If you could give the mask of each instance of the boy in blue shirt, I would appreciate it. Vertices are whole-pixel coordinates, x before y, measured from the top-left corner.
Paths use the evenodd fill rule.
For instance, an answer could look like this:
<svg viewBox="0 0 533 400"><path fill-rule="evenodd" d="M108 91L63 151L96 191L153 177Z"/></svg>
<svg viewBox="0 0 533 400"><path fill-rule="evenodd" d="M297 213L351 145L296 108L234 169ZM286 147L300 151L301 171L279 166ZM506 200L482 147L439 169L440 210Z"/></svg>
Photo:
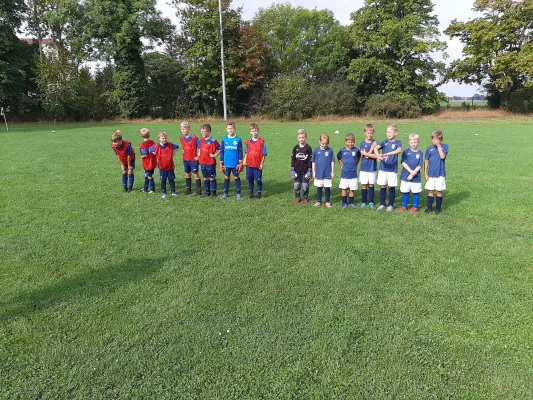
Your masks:
<svg viewBox="0 0 533 400"><path fill-rule="evenodd" d="M394 210L395 190L397 186L398 156L402 151L402 144L396 137L398 133L398 129L396 125L390 125L386 130L387 140L383 141L375 146L374 151L380 161L380 163L377 180L377 184L381 186L380 191L380 205L377 210L382 211L386 209L387 212L391 212ZM389 200L387 208L386 206L386 192L388 187L389 189ZM382 149L382 153L377 152Z"/></svg>
<svg viewBox="0 0 533 400"><path fill-rule="evenodd" d="M335 160L333 151L329 146L329 136L326 134L321 134L319 140L320 144L321 145L314 150L312 160L312 174L314 178L314 184L317 189L317 202L313 203L316 208L322 204L322 188L325 188L326 204L326 208L331 208L330 195L331 194L332 180L334 177L334 170Z"/></svg>
<svg viewBox="0 0 533 400"><path fill-rule="evenodd" d="M374 186L377 180L377 157L374 151L374 147L377 145L377 141L373 139L375 130L373 124L367 124L364 129L365 140L361 142L359 147L361 155L360 171L359 176L359 181L362 186L361 197L361 208L368 207L374 209Z"/></svg>
<svg viewBox="0 0 533 400"><path fill-rule="evenodd" d="M427 208L424 213L431 213L433 210L434 192L436 191L437 196L435 213L440 214L441 212L443 191L446 190L446 172L445 163L448 152L448 145L442 143L443 139L443 134L441 130L437 130L432 133L432 145L427 148L425 156L425 163L424 167L426 180L425 189L428 190L427 203Z"/></svg>
<svg viewBox="0 0 533 400"><path fill-rule="evenodd" d="M407 209L409 197L409 193L413 192L413 202L410 211L413 214L418 212L419 205L420 193L422 191L421 180L421 176L420 172L423 164L423 153L418 149L419 141L419 135L415 133L409 134L409 144L410 148L405 150L402 154L401 160L403 168L400 178L401 179L400 190L402 194L402 206L397 210L401 212L408 210Z"/></svg>
<svg viewBox="0 0 533 400"><path fill-rule="evenodd" d="M226 125L227 136L223 138L220 144L220 165L219 170L224 173L224 192L221 198L223 199L228 197L230 182L230 175L233 174L235 182L236 192L236 197L238 200L242 199L240 173L243 167L243 147L241 138L235 135L236 128L234 122L228 122Z"/></svg>
<svg viewBox="0 0 533 400"><path fill-rule="evenodd" d="M343 148L338 152L337 157L341 166L341 178L339 188L342 189L342 207L343 209L347 208L348 204L353 208L357 207L355 200L355 191L358 187L357 172L357 167L360 157L360 151L355 145L355 135L352 133L348 133L345 138L345 143L346 147ZM349 196L347 196L347 189L349 189Z"/></svg>

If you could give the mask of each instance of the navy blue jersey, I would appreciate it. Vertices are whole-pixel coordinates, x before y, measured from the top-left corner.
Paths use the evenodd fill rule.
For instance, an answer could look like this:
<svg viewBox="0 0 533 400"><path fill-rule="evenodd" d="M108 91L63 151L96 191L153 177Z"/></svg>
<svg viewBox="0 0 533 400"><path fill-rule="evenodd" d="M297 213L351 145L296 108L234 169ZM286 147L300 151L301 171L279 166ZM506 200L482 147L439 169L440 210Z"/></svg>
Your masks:
<svg viewBox="0 0 533 400"><path fill-rule="evenodd" d="M243 158L243 150L242 141L240 137L236 136L230 138L229 136L225 136L222 140L220 144L220 161L223 162L225 167L231 168L235 168Z"/></svg>
<svg viewBox="0 0 533 400"><path fill-rule="evenodd" d="M332 164L335 160L333 151L329 146L325 149L321 149L321 147L317 147L313 153L312 162L315 163L315 179L323 180L324 179L331 179L332 169Z"/></svg>
<svg viewBox="0 0 533 400"><path fill-rule="evenodd" d="M427 148L425 156L426 160L429 161L428 171L426 171L429 177L434 177L432 178L441 177L446 177L445 159L441 159L437 147L432 145ZM447 157L448 151L448 144L441 144L442 149Z"/></svg>
<svg viewBox="0 0 533 400"><path fill-rule="evenodd" d="M372 172L377 171L377 159L373 158L369 158L364 156L361 156L360 172L361 171L368 172ZM360 150L364 150L365 152L370 153L372 146L378 141L373 140L371 143L364 141L360 143Z"/></svg>
<svg viewBox="0 0 533 400"><path fill-rule="evenodd" d="M401 163L407 163L407 164L411 170L415 170L418 166L423 167L423 155L422 151L418 150L413 150L410 148L403 151L401 159ZM408 181L408 177L410 174L407 169L403 168L401 173L400 180L404 181ZM413 178L410 182L414 182L417 183L421 182L421 175L420 170Z"/></svg>
<svg viewBox="0 0 533 400"><path fill-rule="evenodd" d="M337 155L337 159L342 161L341 175L341 179L352 179L357 178L357 167L358 161L360 157L360 153L359 148L355 147L349 150L345 147L340 149Z"/></svg>
<svg viewBox="0 0 533 400"><path fill-rule="evenodd" d="M380 171L398 173L398 156L396 153L395 155L389 156L385 159L381 161L380 166ZM390 153L402 147L401 141L397 140L386 140L378 144L382 149L382 154Z"/></svg>

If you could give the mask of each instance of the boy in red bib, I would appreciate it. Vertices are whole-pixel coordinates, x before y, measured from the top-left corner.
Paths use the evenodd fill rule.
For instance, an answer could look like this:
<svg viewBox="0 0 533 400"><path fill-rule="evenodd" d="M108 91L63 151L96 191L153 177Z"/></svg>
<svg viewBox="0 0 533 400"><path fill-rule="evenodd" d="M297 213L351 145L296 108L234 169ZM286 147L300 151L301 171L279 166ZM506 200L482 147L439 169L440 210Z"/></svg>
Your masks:
<svg viewBox="0 0 533 400"><path fill-rule="evenodd" d="M156 156L160 172L161 188L162 194L161 198L166 199L166 181L169 180L171 191L171 196L177 196L175 189L175 174L174 170L175 166L173 159L173 157L179 147L179 146L168 141L168 137L166 132L158 132L159 143L154 144L150 149L150 153Z"/></svg>
<svg viewBox="0 0 533 400"><path fill-rule="evenodd" d="M144 187L139 191L142 192L155 193L155 184L153 178L154 171L157 166L157 160L154 154L150 154L150 148L155 144L153 140L150 139L150 131L146 128L142 128L140 131L140 135L143 139L143 141L140 145L140 150L143 167L145 171ZM150 191L147 190L150 186Z"/></svg>
<svg viewBox="0 0 533 400"><path fill-rule="evenodd" d="M117 157L120 163L122 172L122 181L124 192L132 192L134 180L135 154L131 142L122 139L122 135L120 130L118 130L112 135L111 142L111 146Z"/></svg>
<svg viewBox="0 0 533 400"><path fill-rule="evenodd" d="M246 179L248 180L249 192L249 198L252 199L254 198L261 199L262 195L262 171L265 159L267 155L267 151L264 139L259 137L259 126L255 123L250 124L250 132L251 138L246 141L246 148L243 163L246 167ZM254 182L257 182L257 195L254 195Z"/></svg>

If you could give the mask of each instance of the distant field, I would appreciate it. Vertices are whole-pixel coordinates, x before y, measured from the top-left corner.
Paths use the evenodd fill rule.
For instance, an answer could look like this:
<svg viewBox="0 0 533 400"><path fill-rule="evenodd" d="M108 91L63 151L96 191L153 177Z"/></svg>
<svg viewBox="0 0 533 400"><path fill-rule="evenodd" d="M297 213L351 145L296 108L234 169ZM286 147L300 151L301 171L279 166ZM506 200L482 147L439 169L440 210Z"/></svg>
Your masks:
<svg viewBox="0 0 533 400"><path fill-rule="evenodd" d="M140 127L148 126L153 134L166 129L170 141L178 142L179 124L167 122L12 126L9 132L1 132L3 151L0 164L0 399L209 399L310 399L334 398L353 399L533 399L533 255L532 176L530 147L518 145L531 135L531 119L484 121L399 121L399 139L407 143L407 133L418 132L425 150L433 130L440 127L451 150L447 161L448 185L441 215L382 213L367 209L340 209L339 173L334 182L332 210L294 204L290 174L290 155L298 127L307 129L311 145L316 148L320 133L330 133L332 149L339 151L347 132L355 132L359 144L365 122L261 123L260 128L268 149L262 201L186 197L179 153L176 157L179 197L166 199L136 192L142 185L142 166L137 162L135 193L122 194L119 165L110 147L110 136L118 127L138 148ZM384 140L387 121L376 122L376 140ZM237 135L248 138L247 123L237 121ZM225 125L214 121L213 135L220 140ZM193 131L198 133L200 123L194 122Z"/></svg>
<svg viewBox="0 0 533 400"><path fill-rule="evenodd" d="M447 103L445 102L441 103L441 107L447 108L446 107L463 109L464 108L469 106L475 109L483 108L487 108L488 107L487 102L486 100L451 100Z"/></svg>

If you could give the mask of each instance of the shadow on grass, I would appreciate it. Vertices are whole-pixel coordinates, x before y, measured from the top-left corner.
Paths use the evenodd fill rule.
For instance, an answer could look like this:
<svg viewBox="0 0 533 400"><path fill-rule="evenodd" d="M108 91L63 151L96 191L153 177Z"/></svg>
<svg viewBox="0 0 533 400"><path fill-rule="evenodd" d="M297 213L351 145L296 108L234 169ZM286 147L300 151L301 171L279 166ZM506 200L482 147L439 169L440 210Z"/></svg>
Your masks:
<svg viewBox="0 0 533 400"><path fill-rule="evenodd" d="M470 196L470 192L466 191L462 191L460 192L450 192L448 193L444 192L443 196L443 200L446 207L454 206L458 204L467 200Z"/></svg>
<svg viewBox="0 0 533 400"><path fill-rule="evenodd" d="M31 291L21 294L5 301L1 306L0 320L22 316L28 316L36 311L48 308L60 303L81 299L92 296L110 294L125 285L139 281L153 274L160 269L164 260L158 259L142 258L138 259L130 259L118 264L111 265L102 269L95 269L59 280L59 282Z"/></svg>

